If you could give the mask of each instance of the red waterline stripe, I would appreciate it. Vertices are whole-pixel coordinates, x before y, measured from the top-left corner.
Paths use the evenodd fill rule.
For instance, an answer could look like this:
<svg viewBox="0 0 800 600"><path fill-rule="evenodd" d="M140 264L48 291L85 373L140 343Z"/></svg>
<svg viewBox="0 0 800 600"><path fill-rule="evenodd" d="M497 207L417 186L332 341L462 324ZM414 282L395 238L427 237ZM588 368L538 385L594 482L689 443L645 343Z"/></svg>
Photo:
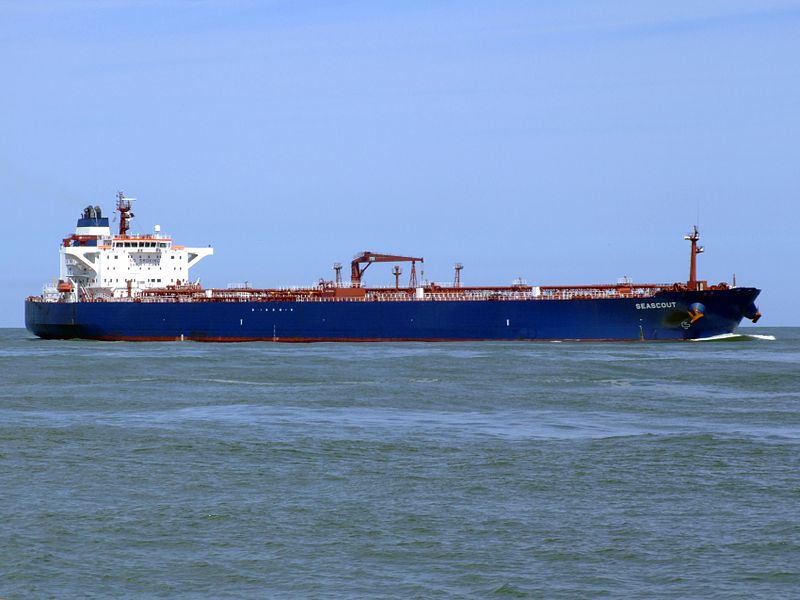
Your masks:
<svg viewBox="0 0 800 600"><path fill-rule="evenodd" d="M491 338L462 338L458 339L448 338L327 338L277 337L192 337L184 336L183 340L179 337L149 336L94 336L82 338L62 338L66 339L87 339L99 341L154 342L165 342L188 341L210 343L235 343L258 342L295 343L369 343L402 342L438 343L445 342L523 342L546 343L558 342L569 343L577 342L582 343L609 343L642 342L639 338L565 339L546 339L542 338L530 339L508 338L503 339ZM679 342L691 340L675 339L643 340L647 342Z"/></svg>

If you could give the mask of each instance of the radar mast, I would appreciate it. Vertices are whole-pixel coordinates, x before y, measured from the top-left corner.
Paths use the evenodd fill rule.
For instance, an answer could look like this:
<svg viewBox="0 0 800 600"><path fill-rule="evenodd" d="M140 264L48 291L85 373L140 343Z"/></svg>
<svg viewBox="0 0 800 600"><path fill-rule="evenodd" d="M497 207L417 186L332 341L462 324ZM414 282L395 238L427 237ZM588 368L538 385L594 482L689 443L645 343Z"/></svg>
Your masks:
<svg viewBox="0 0 800 600"><path fill-rule="evenodd" d="M132 202L136 199L132 198L127 198L122 191L119 191L117 195L117 201L116 210L120 213L119 231L119 235L125 237L130 227L130 220L135 216L132 210Z"/></svg>

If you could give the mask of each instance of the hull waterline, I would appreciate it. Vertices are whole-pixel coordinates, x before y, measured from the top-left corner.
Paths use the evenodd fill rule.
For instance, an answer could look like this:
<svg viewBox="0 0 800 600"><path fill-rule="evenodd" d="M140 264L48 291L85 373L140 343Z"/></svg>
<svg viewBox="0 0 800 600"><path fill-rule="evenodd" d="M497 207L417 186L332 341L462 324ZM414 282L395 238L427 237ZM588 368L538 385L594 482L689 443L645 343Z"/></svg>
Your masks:
<svg viewBox="0 0 800 600"><path fill-rule="evenodd" d="M659 340L691 340L733 332L744 317L751 317L759 290L755 288L736 288L725 290L661 293L652 298L494 301L304 302L42 302L31 300L26 301L26 328L41 338L149 341L189 340L215 342L266 341L287 342L328 342L526 340L624 341ZM702 316L692 320L692 306L703 305Z"/></svg>

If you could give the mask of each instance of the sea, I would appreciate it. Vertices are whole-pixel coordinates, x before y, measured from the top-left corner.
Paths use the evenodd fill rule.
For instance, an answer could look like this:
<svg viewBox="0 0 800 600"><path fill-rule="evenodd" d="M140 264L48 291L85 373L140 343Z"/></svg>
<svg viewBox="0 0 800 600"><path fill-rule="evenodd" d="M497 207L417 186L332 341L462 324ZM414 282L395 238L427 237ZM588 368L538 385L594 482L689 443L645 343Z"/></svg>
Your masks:
<svg viewBox="0 0 800 600"><path fill-rule="evenodd" d="M444 343L280 344L145 343L38 340L23 329L0 329L0 598L66 598L800 598L800 328L746 328L738 335L686 343Z"/></svg>

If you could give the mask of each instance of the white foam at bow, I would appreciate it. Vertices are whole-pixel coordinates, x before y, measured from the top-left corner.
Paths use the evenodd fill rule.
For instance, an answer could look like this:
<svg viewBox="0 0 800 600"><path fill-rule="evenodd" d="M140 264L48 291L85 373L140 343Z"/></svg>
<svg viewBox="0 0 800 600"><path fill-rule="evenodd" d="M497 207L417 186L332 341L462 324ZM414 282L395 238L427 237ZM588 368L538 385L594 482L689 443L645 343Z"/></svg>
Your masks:
<svg viewBox="0 0 800 600"><path fill-rule="evenodd" d="M727 333L709 337L692 339L691 341L699 342L704 341L720 341L741 340L754 339L772 341L776 340L775 336L772 335L756 334Z"/></svg>

